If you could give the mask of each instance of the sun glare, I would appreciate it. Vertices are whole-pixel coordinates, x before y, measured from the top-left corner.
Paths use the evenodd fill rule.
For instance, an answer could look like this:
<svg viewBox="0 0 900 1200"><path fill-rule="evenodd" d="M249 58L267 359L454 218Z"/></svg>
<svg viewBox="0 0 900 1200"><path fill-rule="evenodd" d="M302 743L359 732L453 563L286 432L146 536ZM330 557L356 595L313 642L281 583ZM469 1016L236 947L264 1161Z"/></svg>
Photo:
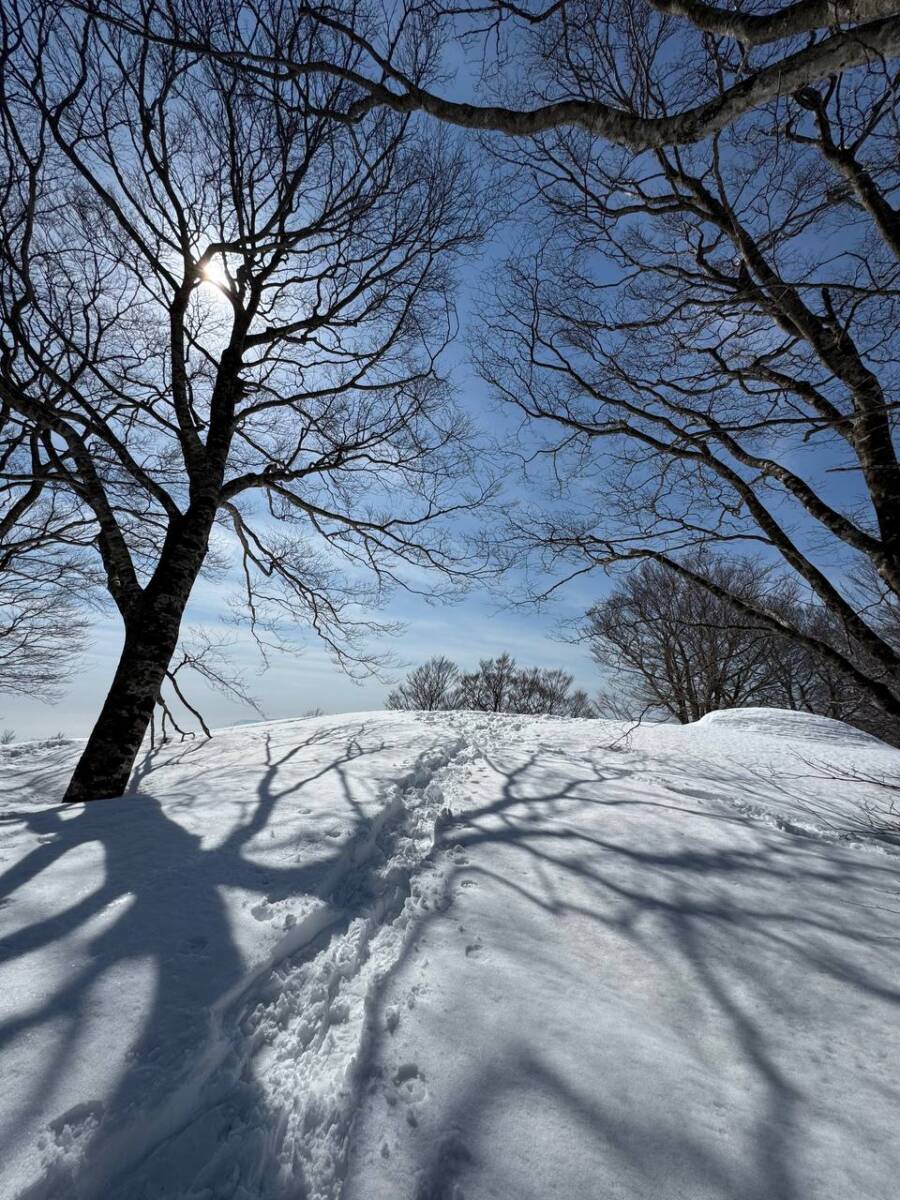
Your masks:
<svg viewBox="0 0 900 1200"><path fill-rule="evenodd" d="M210 283L220 290L227 292L230 290L230 283L224 265L220 259L216 258L205 263L202 269L204 280Z"/></svg>

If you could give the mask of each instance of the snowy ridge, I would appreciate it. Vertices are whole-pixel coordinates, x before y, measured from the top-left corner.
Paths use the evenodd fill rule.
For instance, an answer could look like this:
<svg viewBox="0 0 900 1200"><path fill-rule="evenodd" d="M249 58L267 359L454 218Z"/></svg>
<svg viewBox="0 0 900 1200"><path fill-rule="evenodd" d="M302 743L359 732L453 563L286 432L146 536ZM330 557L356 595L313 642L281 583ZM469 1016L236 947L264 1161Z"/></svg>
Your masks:
<svg viewBox="0 0 900 1200"><path fill-rule="evenodd" d="M862 804L887 809L891 797L878 791L877 780L889 784L898 777L898 752L868 733L829 717L783 709L745 708L713 712L690 725L668 728L669 738L679 737L699 755L690 764L696 780L710 786L691 793L722 804L751 820L793 835L890 856L900 855L900 829L879 828L878 820L868 821ZM663 727L648 728L643 739L651 745L663 734ZM753 744L760 746L758 765L742 761ZM667 787L666 777L658 776L660 785Z"/></svg>

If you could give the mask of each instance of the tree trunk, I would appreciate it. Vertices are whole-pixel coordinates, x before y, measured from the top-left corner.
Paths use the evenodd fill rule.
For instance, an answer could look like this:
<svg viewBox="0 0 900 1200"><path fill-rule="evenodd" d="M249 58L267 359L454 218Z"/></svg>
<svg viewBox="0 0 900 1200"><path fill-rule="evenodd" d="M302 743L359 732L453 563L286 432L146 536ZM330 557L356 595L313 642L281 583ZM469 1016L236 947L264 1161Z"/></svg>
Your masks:
<svg viewBox="0 0 900 1200"><path fill-rule="evenodd" d="M122 796L126 790L131 772L151 720L170 661L177 646L182 617L206 552L209 528L171 529L156 572L133 610L125 617L126 639L109 692L64 796L64 802L78 802Z"/></svg>

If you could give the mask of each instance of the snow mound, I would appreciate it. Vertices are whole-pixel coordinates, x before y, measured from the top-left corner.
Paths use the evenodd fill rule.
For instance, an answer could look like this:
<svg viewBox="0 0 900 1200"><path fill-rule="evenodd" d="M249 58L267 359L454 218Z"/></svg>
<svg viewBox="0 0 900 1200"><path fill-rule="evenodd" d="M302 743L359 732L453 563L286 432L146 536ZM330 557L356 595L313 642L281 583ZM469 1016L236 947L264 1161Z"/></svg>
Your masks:
<svg viewBox="0 0 900 1200"><path fill-rule="evenodd" d="M747 707L718 710L708 714L692 724L690 728L714 726L740 729L746 732L784 738L822 741L867 742L878 744L879 739L842 721L820 715L776 708Z"/></svg>
<svg viewBox="0 0 900 1200"><path fill-rule="evenodd" d="M0 1196L21 1200L516 1200L689 1197L693 1200L893 1200L900 1159L895 1133L900 1104L890 1073L900 1051L900 887L896 849L862 819L884 798L876 780L900 778L900 754L872 739L839 739L828 723L762 709L713 714L692 728L644 725L626 740L619 724L471 714L367 714L254 724L144 755L129 799L63 808L57 802L78 747L52 743L3 762L0 781Z"/></svg>

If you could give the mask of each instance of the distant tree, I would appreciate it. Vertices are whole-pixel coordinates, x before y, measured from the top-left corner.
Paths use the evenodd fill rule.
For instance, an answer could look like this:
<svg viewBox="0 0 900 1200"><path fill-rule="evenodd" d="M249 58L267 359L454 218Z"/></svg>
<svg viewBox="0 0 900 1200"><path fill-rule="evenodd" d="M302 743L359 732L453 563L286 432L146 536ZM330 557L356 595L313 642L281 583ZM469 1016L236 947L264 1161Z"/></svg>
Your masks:
<svg viewBox="0 0 900 1200"><path fill-rule="evenodd" d="M455 698L459 680L458 667L444 656L436 656L414 669L400 685L388 695L386 707L393 710L444 710L456 707Z"/></svg>
<svg viewBox="0 0 900 1200"><path fill-rule="evenodd" d="M482 659L476 671L461 673L455 663L443 657L436 657L415 669L400 686L389 694L386 705L389 709L411 709L432 710L469 709L478 711L583 717L595 716L594 707L584 690L572 690L573 677L560 669L520 668L509 654L504 652L495 659Z"/></svg>
<svg viewBox="0 0 900 1200"><path fill-rule="evenodd" d="M645 712L667 713L684 724L717 709L753 705L781 707L817 713L852 723L891 741L897 737L896 721L874 703L867 689L814 647L825 641L847 656L856 652L842 627L824 606L800 602L794 582L750 558L727 559L701 552L684 560L689 574L676 574L657 561L645 561L622 580L609 596L589 610L585 632L597 663L614 674L614 681L597 700L603 714L624 720ZM775 633L770 625L755 621L728 599L731 595L744 599L748 606L762 607L809 635L803 640ZM871 609L879 602L870 576L857 581L858 590L868 586ZM893 611L888 602L882 624L885 638ZM715 583L717 594L691 576L700 576Z"/></svg>
<svg viewBox="0 0 900 1200"><path fill-rule="evenodd" d="M618 717L648 710L667 713L684 724L718 709L779 702L783 686L778 677L778 654L774 651L772 630L747 618L730 603L686 576L677 575L651 559L630 572L607 598L592 607L587 616L586 635L596 662L616 674L616 684L600 701L603 711ZM722 591L780 608L786 603L785 585L773 583L772 571L746 558L729 560L694 555L689 568L715 581Z"/></svg>
<svg viewBox="0 0 900 1200"><path fill-rule="evenodd" d="M900 745L900 721L874 703L868 689L859 686L858 680L812 648L809 642L774 636L771 642L772 673L779 691L773 701L783 707L813 712L850 723L895 745ZM900 623L895 599L892 594L884 595L868 572L858 573L849 588L860 608L867 610L869 619L878 624L886 641L892 641L900 650ZM847 656L859 655L859 649L848 636L843 626L821 605L795 605L791 618L796 626L808 632L815 641L828 643ZM873 664L866 662L865 669L871 670Z"/></svg>
<svg viewBox="0 0 900 1200"><path fill-rule="evenodd" d="M516 693L519 672L515 660L505 651L494 659L482 659L477 670L463 674L460 680L457 695L457 707L474 710L493 712L511 711L511 703Z"/></svg>
<svg viewBox="0 0 900 1200"><path fill-rule="evenodd" d="M552 715L574 717L590 717L595 715L594 706L586 692L580 689L572 690L573 677L560 669L548 669L533 667L516 672L513 689L509 704L510 711L539 715Z"/></svg>

